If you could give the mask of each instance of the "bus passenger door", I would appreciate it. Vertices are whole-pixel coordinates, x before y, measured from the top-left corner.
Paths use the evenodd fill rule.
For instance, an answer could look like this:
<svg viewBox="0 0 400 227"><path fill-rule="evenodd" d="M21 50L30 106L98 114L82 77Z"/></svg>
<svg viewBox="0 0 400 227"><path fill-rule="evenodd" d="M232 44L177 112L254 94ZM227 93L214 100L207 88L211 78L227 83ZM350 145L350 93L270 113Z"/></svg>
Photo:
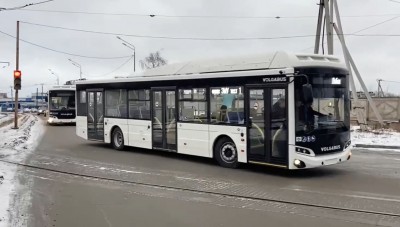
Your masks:
<svg viewBox="0 0 400 227"><path fill-rule="evenodd" d="M167 88L152 88L152 101L151 105L152 111L152 143L154 149L159 149L163 150L176 151L177 147L176 138L177 133L176 132L176 111L175 104L176 100L175 89Z"/></svg>
<svg viewBox="0 0 400 227"><path fill-rule="evenodd" d="M104 115L103 96L103 92L101 91L88 91L88 114L87 118L88 134L88 139L93 140L99 140L104 141Z"/></svg>
<svg viewBox="0 0 400 227"><path fill-rule="evenodd" d="M286 168L288 155L287 110L286 90L285 85L275 85L272 87L248 87L246 95L247 104L248 132L248 158L249 162L277 166Z"/></svg>

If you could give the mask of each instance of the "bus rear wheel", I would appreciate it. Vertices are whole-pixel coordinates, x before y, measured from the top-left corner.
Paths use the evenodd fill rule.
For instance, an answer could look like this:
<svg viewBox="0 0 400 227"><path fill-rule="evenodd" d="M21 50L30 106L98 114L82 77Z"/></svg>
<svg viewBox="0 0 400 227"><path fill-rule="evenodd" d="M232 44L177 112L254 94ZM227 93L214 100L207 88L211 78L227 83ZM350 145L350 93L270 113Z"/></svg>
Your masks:
<svg viewBox="0 0 400 227"><path fill-rule="evenodd" d="M111 142L114 149L119 150L123 150L125 146L124 145L124 139L123 134L120 128L118 127L113 130L112 135Z"/></svg>
<svg viewBox="0 0 400 227"><path fill-rule="evenodd" d="M238 154L236 146L234 142L230 139L225 137L218 140L214 148L214 156L220 166L228 168L236 168L239 166L238 159Z"/></svg>

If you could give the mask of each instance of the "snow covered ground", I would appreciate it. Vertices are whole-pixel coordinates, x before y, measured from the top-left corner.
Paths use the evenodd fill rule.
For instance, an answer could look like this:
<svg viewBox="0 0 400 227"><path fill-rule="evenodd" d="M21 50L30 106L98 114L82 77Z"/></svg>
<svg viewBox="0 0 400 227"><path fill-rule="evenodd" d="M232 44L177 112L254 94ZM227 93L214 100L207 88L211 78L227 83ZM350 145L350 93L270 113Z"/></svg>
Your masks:
<svg viewBox="0 0 400 227"><path fill-rule="evenodd" d="M362 132L358 126L354 126L353 128L352 126L351 136L352 144L354 145L361 144L365 145L386 146L399 146L400 148L400 133L393 130L388 129L376 130L371 130L367 132Z"/></svg>
<svg viewBox="0 0 400 227"><path fill-rule="evenodd" d="M3 159L11 161L20 162L24 160L28 154L34 150L44 132L44 125L36 115L26 115L20 118L19 129L15 130L10 128L14 125L13 124L9 124L0 128L0 160ZM14 176L18 168L14 165L8 164L0 161L0 227L9 226L9 221L11 209L10 204L12 197L18 189L17 187L18 183ZM0 118L0 120L4 119L6 117Z"/></svg>
<svg viewBox="0 0 400 227"><path fill-rule="evenodd" d="M13 118L14 115L12 114L0 113L0 125L4 122L5 122Z"/></svg>

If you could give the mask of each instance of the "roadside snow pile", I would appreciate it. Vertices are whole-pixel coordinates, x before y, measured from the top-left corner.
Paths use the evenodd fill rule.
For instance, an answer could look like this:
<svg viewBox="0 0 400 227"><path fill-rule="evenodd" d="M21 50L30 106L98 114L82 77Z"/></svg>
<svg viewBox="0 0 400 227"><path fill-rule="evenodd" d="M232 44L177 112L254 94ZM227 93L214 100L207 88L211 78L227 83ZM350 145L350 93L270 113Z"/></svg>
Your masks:
<svg viewBox="0 0 400 227"><path fill-rule="evenodd" d="M351 136L352 144L356 145L358 144L369 145L380 146L378 145L385 146L399 146L400 148L400 133L393 130L387 129L374 130L364 131L364 132L359 129L361 128L357 126L353 126L351 130Z"/></svg>
<svg viewBox="0 0 400 227"><path fill-rule="evenodd" d="M13 114L8 114L0 113L0 127L2 124L3 123L12 119L14 116Z"/></svg>
<svg viewBox="0 0 400 227"><path fill-rule="evenodd" d="M20 128L16 130L12 129L12 124L6 126L0 127L0 200L0 227L4 227L9 225L9 217L11 196L16 192L15 183L16 185L15 173L17 170L17 166L2 162L1 160L5 160L17 162L23 162L27 155L31 153L35 148L44 132L44 126L37 116L31 115L26 115L25 117L21 118L19 122Z"/></svg>

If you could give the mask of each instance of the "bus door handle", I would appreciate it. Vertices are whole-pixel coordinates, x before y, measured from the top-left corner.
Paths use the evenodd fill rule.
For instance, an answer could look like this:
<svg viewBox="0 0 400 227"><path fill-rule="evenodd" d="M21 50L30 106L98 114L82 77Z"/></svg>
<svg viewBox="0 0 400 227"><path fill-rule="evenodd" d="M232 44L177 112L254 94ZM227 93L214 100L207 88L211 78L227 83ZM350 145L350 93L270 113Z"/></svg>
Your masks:
<svg viewBox="0 0 400 227"><path fill-rule="evenodd" d="M148 125L147 129L150 129L150 125Z"/></svg>

